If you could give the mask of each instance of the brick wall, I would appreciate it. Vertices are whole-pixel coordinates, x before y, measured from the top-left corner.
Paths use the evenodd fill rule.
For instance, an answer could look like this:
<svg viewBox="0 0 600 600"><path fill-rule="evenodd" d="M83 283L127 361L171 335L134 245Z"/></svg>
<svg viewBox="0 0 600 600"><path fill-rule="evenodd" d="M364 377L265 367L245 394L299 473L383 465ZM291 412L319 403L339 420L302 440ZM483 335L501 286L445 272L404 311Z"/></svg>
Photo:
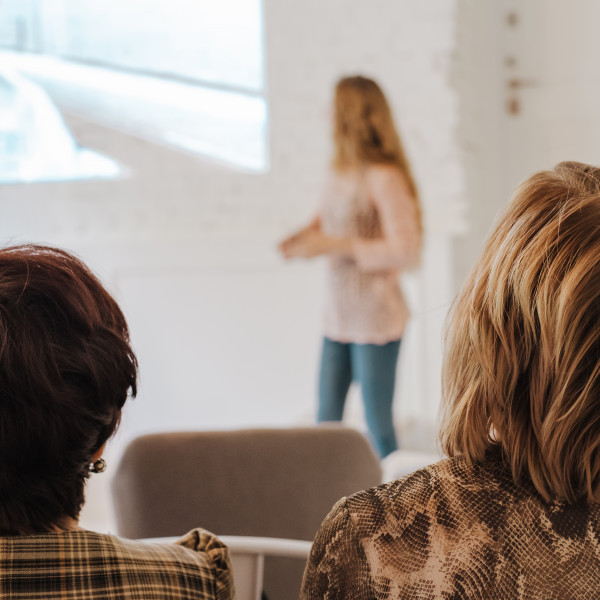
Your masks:
<svg viewBox="0 0 600 600"><path fill-rule="evenodd" d="M461 0L327 0L265 0L268 95L270 106L271 170L263 175L243 173L71 117L67 120L80 143L107 153L126 165L126 174L118 181L0 187L0 241L30 240L51 242L78 250L105 279L125 305L142 366L142 387L121 439L151 428L243 426L260 422L273 425L311 421L314 408L314 382L318 353L321 270L309 265L283 266L273 249L276 240L312 214L329 152L328 110L332 86L340 75L362 73L378 79L390 98L422 195L426 213L427 239L422 270L406 281L414 315L403 347L398 418L408 446L432 447L433 438L410 434L416 422L432 423L437 412L442 324L455 287L453 242L466 228L464 155L458 149L469 138L461 131L470 109L459 102L462 87L456 83L472 73L454 69ZM219 308L217 289L230 290L242 304L249 294L256 311L243 313L256 322L248 339L238 318L232 331L227 330L226 313L217 317L230 341L231 371L227 402L208 402L223 391L201 378L220 336L189 329L196 315ZM244 370L236 380L235 362L252 359L257 368ZM253 272L264 293L264 304L252 295ZM89 521L106 519L99 501ZM350 420L361 424L357 403L350 409ZM269 300L277 304L277 323L269 316ZM164 333L179 347L165 348L160 333ZM180 307L170 305L179 290L185 298ZM205 286L210 286L210 306L203 304ZM288 311L290 327L286 334L283 316L283 307ZM270 377L268 369L275 369L280 379ZM178 354L189 368L182 370ZM198 301L188 302L191 293Z"/></svg>

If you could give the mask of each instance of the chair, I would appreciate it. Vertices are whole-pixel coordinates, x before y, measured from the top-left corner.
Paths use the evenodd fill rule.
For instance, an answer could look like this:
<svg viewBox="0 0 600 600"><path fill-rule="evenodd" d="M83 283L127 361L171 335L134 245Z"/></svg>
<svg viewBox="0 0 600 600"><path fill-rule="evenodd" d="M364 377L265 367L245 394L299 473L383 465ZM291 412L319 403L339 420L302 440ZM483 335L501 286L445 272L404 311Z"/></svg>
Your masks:
<svg viewBox="0 0 600 600"><path fill-rule="evenodd" d="M126 449L112 483L113 496L119 534L131 538L151 538L182 534L198 525L221 535L268 537L311 541L327 513L338 499L382 482L379 462L365 438L357 431L339 426L321 426L308 428L264 429L212 432L182 432L147 435L133 440ZM268 557L265 565L264 588L269 600L286 600L297 597L305 561L289 557Z"/></svg>
<svg viewBox="0 0 600 600"><path fill-rule="evenodd" d="M220 536L220 538L229 548L232 566L232 571L236 593L236 600L261 600L262 596L264 573L264 562L265 556L274 556L299 558L306 562L312 543L307 541L289 540L274 538L267 538L244 536ZM177 537L147 539L143 541L152 542L173 543Z"/></svg>

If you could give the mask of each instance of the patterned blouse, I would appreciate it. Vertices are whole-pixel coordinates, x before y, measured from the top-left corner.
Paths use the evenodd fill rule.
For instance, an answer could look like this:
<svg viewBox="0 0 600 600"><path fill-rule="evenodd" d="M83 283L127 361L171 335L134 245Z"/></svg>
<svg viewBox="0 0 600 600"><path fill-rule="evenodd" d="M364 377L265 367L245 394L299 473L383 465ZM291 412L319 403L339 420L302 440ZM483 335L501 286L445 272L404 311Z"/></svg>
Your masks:
<svg viewBox="0 0 600 600"><path fill-rule="evenodd" d="M204 530L196 529L189 533L175 544L162 544L144 543L86 531L76 531L0 538L0 598L10 600L83 600L168 600L230 600L233 596L233 586L228 550L216 537Z"/></svg>
<svg viewBox="0 0 600 600"><path fill-rule="evenodd" d="M401 338L409 315L408 307L399 285L399 271L416 266L421 244L416 205L410 194L406 181L398 169L387 166L371 166L363 170L346 174L331 173L326 181L319 217L322 230L326 235L354 238L352 257L331 256L329 260L329 272L325 321L325 335L332 340L344 342L383 344Z"/></svg>
<svg viewBox="0 0 600 600"><path fill-rule="evenodd" d="M483 466L470 466L460 459L448 459L394 482L341 499L328 515L316 537L306 569L301 596L302 600L435 600L579 600L600 598L600 506L596 504L545 503L530 485L516 486L500 458L491 458Z"/></svg>

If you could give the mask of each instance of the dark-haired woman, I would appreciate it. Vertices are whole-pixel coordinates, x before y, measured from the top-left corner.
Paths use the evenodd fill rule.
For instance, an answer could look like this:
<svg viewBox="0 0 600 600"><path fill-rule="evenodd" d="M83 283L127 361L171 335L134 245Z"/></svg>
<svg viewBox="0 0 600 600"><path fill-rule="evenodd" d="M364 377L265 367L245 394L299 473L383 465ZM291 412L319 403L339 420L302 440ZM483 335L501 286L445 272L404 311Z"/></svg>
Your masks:
<svg viewBox="0 0 600 600"><path fill-rule="evenodd" d="M233 595L228 549L213 535L201 529L192 531L177 544L147 544L83 530L77 524L84 497L84 486L89 474L105 470L102 454L106 441L115 432L127 395L136 393L137 362L129 343L128 327L119 306L84 264L66 251L48 247L28 245L0 249L0 597L10 599L162 599L228 600Z"/></svg>

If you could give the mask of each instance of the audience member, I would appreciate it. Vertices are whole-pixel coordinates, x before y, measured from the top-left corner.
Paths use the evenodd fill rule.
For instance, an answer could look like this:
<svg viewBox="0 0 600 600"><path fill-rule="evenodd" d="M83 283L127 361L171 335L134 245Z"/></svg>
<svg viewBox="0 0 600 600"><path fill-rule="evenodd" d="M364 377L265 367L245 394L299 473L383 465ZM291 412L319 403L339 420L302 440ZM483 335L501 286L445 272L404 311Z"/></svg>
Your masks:
<svg viewBox="0 0 600 600"><path fill-rule="evenodd" d="M493 232L480 259L455 302L447 327L443 373L443 404L442 445L449 458L406 477L340 500L325 520L315 540L305 574L302 599L366 599L557 600L597 597L600 586L600 265L600 168L567 161L531 177L522 185Z"/></svg>
<svg viewBox="0 0 600 600"><path fill-rule="evenodd" d="M137 362L129 343L127 323L114 299L80 260L61 250L42 246L27 245L0 249L0 457L0 596L10 599L162 599L228 600L233 595L228 549L210 533L199 529L191 532L175 545L134 542L81 529L77 521L84 501L84 485L89 474L103 471L106 465L101 457L106 442L117 428L128 393L136 394Z"/></svg>

